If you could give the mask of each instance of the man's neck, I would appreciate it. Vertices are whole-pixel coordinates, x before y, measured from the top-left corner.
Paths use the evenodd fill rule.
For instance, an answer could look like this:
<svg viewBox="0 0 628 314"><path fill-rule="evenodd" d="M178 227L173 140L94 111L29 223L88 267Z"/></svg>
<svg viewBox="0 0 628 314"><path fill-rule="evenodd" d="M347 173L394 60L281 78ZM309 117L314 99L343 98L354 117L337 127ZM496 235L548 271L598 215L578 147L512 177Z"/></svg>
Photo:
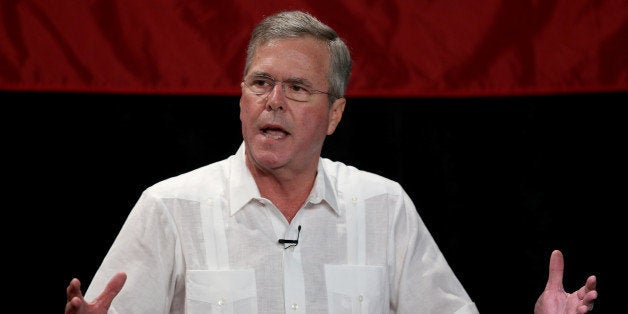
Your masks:
<svg viewBox="0 0 628 314"><path fill-rule="evenodd" d="M290 173L280 170L270 172L261 170L249 164L250 170L258 188L261 196L271 201L280 211L289 222L292 220L298 211L304 204L311 192L316 178L317 171L316 167L310 171L296 173Z"/></svg>

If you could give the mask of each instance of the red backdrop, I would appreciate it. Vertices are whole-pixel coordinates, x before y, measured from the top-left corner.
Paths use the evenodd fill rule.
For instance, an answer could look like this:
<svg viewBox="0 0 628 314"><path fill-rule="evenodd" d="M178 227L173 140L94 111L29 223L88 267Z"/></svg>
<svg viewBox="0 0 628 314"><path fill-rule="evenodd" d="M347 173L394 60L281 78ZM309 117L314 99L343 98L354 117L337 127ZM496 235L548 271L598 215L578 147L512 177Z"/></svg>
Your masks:
<svg viewBox="0 0 628 314"><path fill-rule="evenodd" d="M0 0L0 90L199 94L210 95L238 95L245 54L245 47L252 28L264 16L282 9L302 9L310 12L337 30L350 46L354 60L354 69L348 92L348 96L389 97L504 95L562 93L628 90L628 1L562 0L516 1L500 0L466 1L337 1L155 0L76 0L70 1Z"/></svg>

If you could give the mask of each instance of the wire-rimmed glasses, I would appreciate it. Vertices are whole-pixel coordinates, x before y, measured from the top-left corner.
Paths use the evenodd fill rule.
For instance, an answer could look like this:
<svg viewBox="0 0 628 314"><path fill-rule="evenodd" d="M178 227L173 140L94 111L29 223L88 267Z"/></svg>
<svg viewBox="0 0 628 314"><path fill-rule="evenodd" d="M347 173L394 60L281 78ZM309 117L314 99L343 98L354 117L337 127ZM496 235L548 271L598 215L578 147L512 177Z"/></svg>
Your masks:
<svg viewBox="0 0 628 314"><path fill-rule="evenodd" d="M311 88L299 80L297 79L290 79L282 81L281 80L277 80L271 77L262 75L254 75L246 78L242 81L247 88L254 94L260 96L264 96L269 94L273 90L276 85L281 84L282 91L286 98L299 102L306 102L310 101L313 94L325 94L336 97L330 93Z"/></svg>

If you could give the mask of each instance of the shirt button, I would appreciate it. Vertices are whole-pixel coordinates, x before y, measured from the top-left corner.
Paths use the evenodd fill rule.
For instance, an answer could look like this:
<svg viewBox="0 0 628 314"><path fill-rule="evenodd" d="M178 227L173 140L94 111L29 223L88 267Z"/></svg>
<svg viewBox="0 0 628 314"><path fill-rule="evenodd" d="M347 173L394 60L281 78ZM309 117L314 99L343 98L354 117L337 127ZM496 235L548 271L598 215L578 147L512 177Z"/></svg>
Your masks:
<svg viewBox="0 0 628 314"><path fill-rule="evenodd" d="M352 203L355 204L357 203L358 198L355 196L353 196L352 199Z"/></svg>
<svg viewBox="0 0 628 314"><path fill-rule="evenodd" d="M292 310L295 310L295 312L298 308L298 304L294 303L291 305Z"/></svg>
<svg viewBox="0 0 628 314"><path fill-rule="evenodd" d="M358 301L361 302L362 302L364 298L362 294L359 294L357 298Z"/></svg>
<svg viewBox="0 0 628 314"><path fill-rule="evenodd" d="M225 300L224 299L220 299L217 301L217 305L220 307L221 307L225 304Z"/></svg>

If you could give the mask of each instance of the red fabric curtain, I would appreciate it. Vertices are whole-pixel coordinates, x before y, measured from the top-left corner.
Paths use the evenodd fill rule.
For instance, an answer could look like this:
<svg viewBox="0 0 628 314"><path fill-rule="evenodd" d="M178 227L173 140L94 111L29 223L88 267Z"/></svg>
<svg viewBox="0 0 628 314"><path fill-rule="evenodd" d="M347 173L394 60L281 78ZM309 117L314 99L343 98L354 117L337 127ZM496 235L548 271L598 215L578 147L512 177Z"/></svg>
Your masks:
<svg viewBox="0 0 628 314"><path fill-rule="evenodd" d="M337 30L350 47L354 61L354 69L348 92L349 96L383 97L476 96L614 91L628 91L628 1L624 0L450 1L340 1L152 0L66 0L62 1L0 0L0 90L104 92L109 93L156 93L226 95L239 95L247 41L253 26L264 17L279 10L298 9L308 11Z"/></svg>

